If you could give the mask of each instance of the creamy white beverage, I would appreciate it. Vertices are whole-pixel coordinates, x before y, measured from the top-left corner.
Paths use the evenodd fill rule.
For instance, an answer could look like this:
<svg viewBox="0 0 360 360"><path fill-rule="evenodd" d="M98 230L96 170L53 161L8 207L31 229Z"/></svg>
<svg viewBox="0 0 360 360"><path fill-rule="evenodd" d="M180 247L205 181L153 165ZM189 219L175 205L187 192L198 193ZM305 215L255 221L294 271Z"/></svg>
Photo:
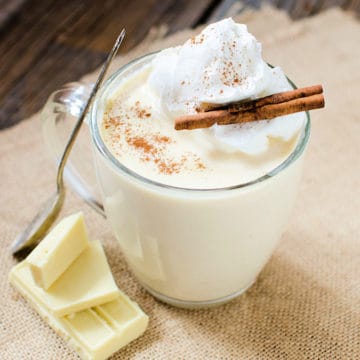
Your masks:
<svg viewBox="0 0 360 360"><path fill-rule="evenodd" d="M102 155L96 156L96 160L106 213L113 227L127 261L140 282L157 297L170 303L182 306L201 306L219 303L233 298L251 285L271 254L284 228L293 205L300 176L304 147L306 143L305 128L307 124L306 113L298 113L269 120L237 125L213 126L207 129L180 131L174 130L174 119L180 115L196 113L202 103L225 104L235 101L253 99L293 88L279 67L272 68L261 58L261 46L243 25L234 23L232 19L226 19L209 26L200 34L184 44L141 59L117 74L108 85L97 108L97 124L103 146L111 162Z"/></svg>

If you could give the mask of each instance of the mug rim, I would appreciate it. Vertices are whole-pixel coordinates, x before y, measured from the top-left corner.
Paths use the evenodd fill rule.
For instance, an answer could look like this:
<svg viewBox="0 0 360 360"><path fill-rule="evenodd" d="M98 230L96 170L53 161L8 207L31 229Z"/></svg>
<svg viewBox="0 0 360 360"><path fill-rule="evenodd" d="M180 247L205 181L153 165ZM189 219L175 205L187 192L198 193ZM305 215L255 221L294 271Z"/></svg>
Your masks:
<svg viewBox="0 0 360 360"><path fill-rule="evenodd" d="M155 180L150 179L132 170L120 162L108 149L101 136L99 126L97 119L97 111L99 102L107 88L125 71L131 67L148 59L160 52L160 51L149 53L137 58L122 66L109 77L100 90L93 104L89 113L89 125L93 142L98 150L105 160L109 161L112 166L133 178L143 183L162 189L190 192L221 192L238 189L247 188L253 185L263 182L272 178L287 168L298 159L305 149L309 139L311 126L310 115L306 110L306 123L294 149L283 162L262 176L250 181L239 184L224 187L206 188L197 188L183 187L166 184ZM294 89L298 87L286 76L287 80ZM273 67L270 63L269 66Z"/></svg>

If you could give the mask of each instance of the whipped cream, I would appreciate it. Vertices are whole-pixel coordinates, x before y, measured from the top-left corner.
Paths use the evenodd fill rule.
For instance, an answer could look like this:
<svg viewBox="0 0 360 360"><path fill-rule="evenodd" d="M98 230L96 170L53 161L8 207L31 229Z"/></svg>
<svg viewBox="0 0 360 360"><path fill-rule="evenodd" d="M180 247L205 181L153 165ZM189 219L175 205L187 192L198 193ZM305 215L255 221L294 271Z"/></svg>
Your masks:
<svg viewBox="0 0 360 360"><path fill-rule="evenodd" d="M261 45L247 30L246 25L236 23L229 18L207 26L199 35L190 39L180 46L163 50L152 60L152 68L148 79L150 87L160 99L163 109L169 116L169 121L173 121L176 116L194 113L201 103L225 104L231 102L247 99L252 99L292 89L280 67L271 68L262 58ZM239 151L251 155L257 155L266 152L269 147L269 139L274 138L288 141L297 134L304 125L305 119L304 113L298 113L269 120L243 124L220 126L214 125L211 129L215 138L226 151Z"/></svg>

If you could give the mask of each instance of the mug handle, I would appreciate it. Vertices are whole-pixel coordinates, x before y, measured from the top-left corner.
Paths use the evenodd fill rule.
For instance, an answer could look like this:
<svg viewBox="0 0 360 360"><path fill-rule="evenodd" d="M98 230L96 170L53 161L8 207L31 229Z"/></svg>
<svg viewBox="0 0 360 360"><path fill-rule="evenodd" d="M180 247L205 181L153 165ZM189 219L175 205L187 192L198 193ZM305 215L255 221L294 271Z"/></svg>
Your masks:
<svg viewBox="0 0 360 360"><path fill-rule="evenodd" d="M67 141L79 115L89 97L93 84L78 82L74 82L65 85L59 90L51 94L46 103L41 113L43 136L48 149L53 156L58 164L64 150ZM93 153L91 136L88 125L88 119L85 119L85 124L81 128L67 163L64 173L65 180L76 193L95 210L106 218L101 198L100 193L96 178L95 169L93 165L92 153Z"/></svg>

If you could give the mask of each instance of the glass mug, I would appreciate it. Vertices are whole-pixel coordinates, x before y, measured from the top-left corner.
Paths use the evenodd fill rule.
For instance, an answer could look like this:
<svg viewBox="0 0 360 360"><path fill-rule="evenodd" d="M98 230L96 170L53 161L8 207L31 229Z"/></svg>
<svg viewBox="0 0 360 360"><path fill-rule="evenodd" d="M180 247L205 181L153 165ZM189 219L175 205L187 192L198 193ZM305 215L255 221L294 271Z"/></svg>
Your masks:
<svg viewBox="0 0 360 360"><path fill-rule="evenodd" d="M145 289L157 298L172 305L189 308L204 307L224 303L238 296L251 286L271 255L281 236L293 207L302 171L304 155L310 132L310 118L307 112L306 124L293 151L283 163L265 175L251 182L230 187L201 190L168 186L146 178L126 167L112 155L101 138L99 126L107 99L124 79L150 61L155 54L148 54L124 66L111 76L100 91L88 116L87 124L82 131L89 133L91 141L83 133L78 140L65 173L67 181L86 201L107 218L113 230L121 249L132 272ZM51 95L43 110L43 127L45 139L55 156L59 159L69 131L88 97L91 86L73 82ZM97 182L91 172L95 168ZM94 161L87 156L92 152Z"/></svg>

